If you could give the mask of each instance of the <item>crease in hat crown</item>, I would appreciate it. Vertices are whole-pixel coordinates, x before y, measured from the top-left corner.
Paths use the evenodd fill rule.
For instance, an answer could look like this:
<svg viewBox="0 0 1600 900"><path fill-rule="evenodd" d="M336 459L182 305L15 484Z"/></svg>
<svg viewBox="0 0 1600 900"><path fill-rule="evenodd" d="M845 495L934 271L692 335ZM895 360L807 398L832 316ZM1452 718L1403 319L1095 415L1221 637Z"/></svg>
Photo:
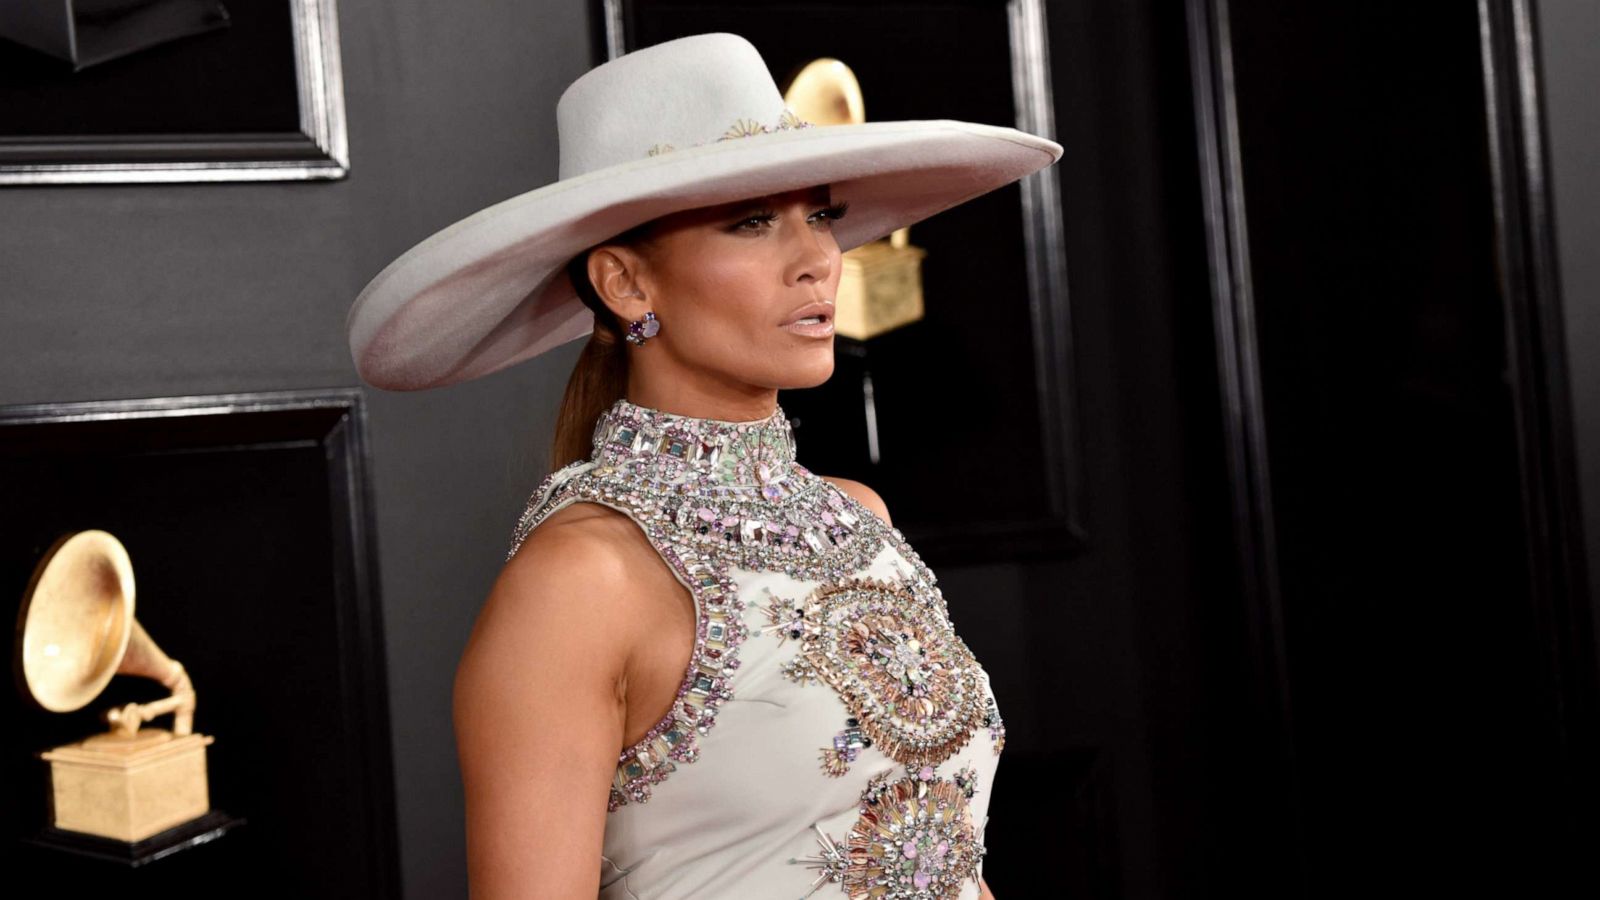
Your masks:
<svg viewBox="0 0 1600 900"><path fill-rule="evenodd" d="M646 157L655 145L684 148L717 140L740 121L751 120L767 127L777 126L785 110L784 100L758 50L748 40L736 34L721 32L687 36L642 48L595 67L571 83L557 102L560 180Z"/></svg>

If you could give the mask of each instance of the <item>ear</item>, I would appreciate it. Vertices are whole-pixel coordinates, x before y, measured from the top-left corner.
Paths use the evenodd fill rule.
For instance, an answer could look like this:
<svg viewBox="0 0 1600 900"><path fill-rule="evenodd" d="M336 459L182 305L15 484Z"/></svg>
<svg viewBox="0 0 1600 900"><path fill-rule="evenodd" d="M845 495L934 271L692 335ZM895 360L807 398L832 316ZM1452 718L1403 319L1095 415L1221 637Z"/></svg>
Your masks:
<svg viewBox="0 0 1600 900"><path fill-rule="evenodd" d="M651 309L651 299L645 289L643 276L644 258L631 248L619 245L604 245L593 250L588 257L587 268L589 278L601 300L610 310L625 321L641 318L646 310Z"/></svg>

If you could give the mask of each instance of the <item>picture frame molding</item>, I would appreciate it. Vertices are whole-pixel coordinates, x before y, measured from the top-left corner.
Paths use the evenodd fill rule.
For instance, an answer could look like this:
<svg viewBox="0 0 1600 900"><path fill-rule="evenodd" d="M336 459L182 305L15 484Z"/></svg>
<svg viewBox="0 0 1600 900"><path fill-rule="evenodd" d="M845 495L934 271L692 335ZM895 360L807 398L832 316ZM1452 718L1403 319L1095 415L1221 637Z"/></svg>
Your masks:
<svg viewBox="0 0 1600 900"><path fill-rule="evenodd" d="M365 396L361 388L344 386L232 393L0 405L0 442L8 438L8 429L33 426L263 413L322 413L315 421L299 423L302 430L238 444L258 451L315 443L322 447L328 489L333 580L331 596L338 648L337 689L330 693L350 734L347 750L361 761L359 785L352 791L350 842L352 861L372 896L399 896L401 878L388 679Z"/></svg>
<svg viewBox="0 0 1600 900"><path fill-rule="evenodd" d="M228 136L202 134L186 137L128 135L123 138L70 140L0 139L0 185L19 186L73 184L247 182L343 179L348 175L350 164L336 0L289 0L292 25L299 115L299 133L269 133Z"/></svg>

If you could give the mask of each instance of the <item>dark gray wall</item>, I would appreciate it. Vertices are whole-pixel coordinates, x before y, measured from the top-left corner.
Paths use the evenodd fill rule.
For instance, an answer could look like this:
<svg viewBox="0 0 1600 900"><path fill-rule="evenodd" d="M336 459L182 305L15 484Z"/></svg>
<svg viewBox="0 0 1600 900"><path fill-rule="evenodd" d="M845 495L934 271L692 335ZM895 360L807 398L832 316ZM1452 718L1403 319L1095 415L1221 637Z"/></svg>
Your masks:
<svg viewBox="0 0 1600 900"><path fill-rule="evenodd" d="M483 0L464 6L405 0L338 3L352 168L349 178L333 183L79 186L0 189L0 403L45 402L357 385L345 340L344 317L357 292L387 261L436 230L484 206L554 180L558 169L553 110L563 87L590 67L586 5L578 0ZM429 394L393 394L369 389L374 488L388 657L402 871L408 898L465 896L461 803L449 710L450 676L474 615L499 567L516 514L537 476L555 405L579 344L495 377Z"/></svg>
<svg viewBox="0 0 1600 900"><path fill-rule="evenodd" d="M1567 349L1583 503L1591 595L1600 587L1600 102L1594 89L1600 84L1600 5L1582 0L1542 0L1536 7L1540 28L1540 44L1557 243L1566 325Z"/></svg>

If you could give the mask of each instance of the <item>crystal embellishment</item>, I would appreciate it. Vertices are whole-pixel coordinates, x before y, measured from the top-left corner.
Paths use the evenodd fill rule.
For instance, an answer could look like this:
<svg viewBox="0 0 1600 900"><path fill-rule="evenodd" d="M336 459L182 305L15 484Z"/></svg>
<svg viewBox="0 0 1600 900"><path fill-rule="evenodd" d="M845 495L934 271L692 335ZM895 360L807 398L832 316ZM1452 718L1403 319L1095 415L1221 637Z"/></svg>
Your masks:
<svg viewBox="0 0 1600 900"><path fill-rule="evenodd" d="M838 777L848 772L849 764L856 761L861 750L872 745L872 740L859 728L859 720L852 716L848 718L845 729L834 736L831 747L821 748L820 756L824 773L831 777Z"/></svg>
<svg viewBox="0 0 1600 900"><path fill-rule="evenodd" d="M906 765L937 764L960 750L986 721L988 712L980 665L953 628L942 608L910 586L869 578L855 577L821 587L802 603L785 606L776 600L767 606L767 615L782 637L800 639L801 651L781 669L784 675L801 685L823 680L837 692L866 735L882 753Z"/></svg>
<svg viewBox="0 0 1600 900"><path fill-rule="evenodd" d="M843 842L835 840L813 824L820 846L818 854L789 860L820 871L806 897L826 883L838 883L850 900L957 900L966 881L979 881L978 868L986 852L972 820L968 801L975 791L976 772L966 766L951 779L938 777L932 766L908 767L908 775L895 780L892 771L874 776L860 795L858 819Z"/></svg>

